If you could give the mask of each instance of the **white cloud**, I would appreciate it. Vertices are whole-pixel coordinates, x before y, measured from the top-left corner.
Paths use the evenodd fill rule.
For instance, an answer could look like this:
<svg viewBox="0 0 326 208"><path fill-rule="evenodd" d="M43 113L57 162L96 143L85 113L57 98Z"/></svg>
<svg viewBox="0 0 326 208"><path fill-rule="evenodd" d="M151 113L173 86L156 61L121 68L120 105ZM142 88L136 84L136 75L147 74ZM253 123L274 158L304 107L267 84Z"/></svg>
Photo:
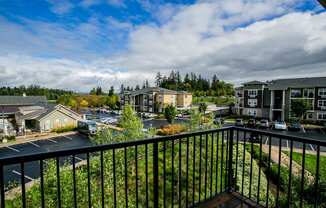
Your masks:
<svg viewBox="0 0 326 208"><path fill-rule="evenodd" d="M45 24L33 21L28 22L28 28L0 19L0 23L5 27L0 28L0 42L3 47L0 51L0 83L15 84L40 84L52 87L62 87L85 91L97 85L101 85L107 89L111 84L118 88L121 83L132 85L141 84L144 79L148 79L152 81L158 71L167 73L172 69L179 69L182 73L196 72L206 76L217 74L220 78L237 83L254 79L259 79L263 80L275 78L305 76L326 76L326 13L315 14L296 12L291 9L300 1L294 0L288 0L280 2L276 0L256 1L234 0L232 5L229 1L204 1L193 5L180 7L176 10L170 11L159 10L162 14L166 13L169 18L162 20L160 25L150 24L137 26L108 17L103 21L93 17L87 22L71 28L67 28L54 24ZM99 53L90 53L88 49L89 45L97 41L103 45L102 38L119 32L130 33L126 52L106 57ZM37 58L34 54L45 52L54 51L60 58ZM10 37L2 35L7 31L11 33ZM110 46L101 46L105 49Z"/></svg>
<svg viewBox="0 0 326 208"><path fill-rule="evenodd" d="M54 0L48 0L48 1L51 5L51 9L53 13L55 13L59 15L62 15L67 13L71 11L74 7L73 3L72 3L68 0L62 0L58 1Z"/></svg>

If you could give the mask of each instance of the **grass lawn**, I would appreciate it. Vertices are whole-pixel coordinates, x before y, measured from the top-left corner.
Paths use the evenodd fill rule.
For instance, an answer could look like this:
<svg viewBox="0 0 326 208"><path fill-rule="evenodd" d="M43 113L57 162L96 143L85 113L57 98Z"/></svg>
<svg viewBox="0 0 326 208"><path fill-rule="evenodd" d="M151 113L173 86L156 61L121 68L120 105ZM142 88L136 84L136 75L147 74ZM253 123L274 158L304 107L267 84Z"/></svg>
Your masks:
<svg viewBox="0 0 326 208"><path fill-rule="evenodd" d="M309 170L308 171L314 175L316 174L316 163L317 157L316 155L306 154L305 157L305 169ZM320 166L319 164L320 170L320 181L326 182L326 156L320 156ZM293 152L293 160L299 164L303 163L302 162L302 155L301 153ZM285 153L289 155L289 152L287 152Z"/></svg>

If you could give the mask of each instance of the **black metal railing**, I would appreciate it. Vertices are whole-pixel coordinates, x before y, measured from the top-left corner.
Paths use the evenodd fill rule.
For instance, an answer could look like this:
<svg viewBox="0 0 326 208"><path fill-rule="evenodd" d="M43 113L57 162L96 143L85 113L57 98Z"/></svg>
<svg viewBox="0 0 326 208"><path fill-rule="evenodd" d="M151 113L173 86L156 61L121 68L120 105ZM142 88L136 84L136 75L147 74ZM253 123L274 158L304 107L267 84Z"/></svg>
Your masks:
<svg viewBox="0 0 326 208"><path fill-rule="evenodd" d="M323 188L325 183L324 166L326 161L323 156L326 149L326 142L264 131L234 127L228 127L219 129L162 137L65 150L10 157L0 159L0 175L1 207L132 207L166 207L170 206L187 207L196 207L224 193L237 194L245 204L249 200L262 207L314 207L325 206L326 198ZM13 169L21 175L17 178L12 177L11 173ZM33 175L34 179L28 176Z"/></svg>

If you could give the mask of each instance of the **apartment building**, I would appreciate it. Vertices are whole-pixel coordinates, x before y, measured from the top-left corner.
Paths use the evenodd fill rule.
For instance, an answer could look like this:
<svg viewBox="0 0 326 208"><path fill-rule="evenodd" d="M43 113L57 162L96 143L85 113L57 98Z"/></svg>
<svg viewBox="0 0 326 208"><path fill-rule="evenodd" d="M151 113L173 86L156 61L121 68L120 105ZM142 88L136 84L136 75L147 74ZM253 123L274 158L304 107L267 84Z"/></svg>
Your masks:
<svg viewBox="0 0 326 208"><path fill-rule="evenodd" d="M308 103L309 108L304 116L306 120L319 121L326 121L326 77L314 77L310 78L279 79L266 82L252 81L254 82L244 83L242 88L238 88L240 92L236 94L237 101L243 99L244 107L240 107L240 103L236 105L236 109L239 115L247 115L262 118L267 118L271 120L288 120L294 117L293 112L291 112L291 104L295 100L302 100Z"/></svg>
<svg viewBox="0 0 326 208"><path fill-rule="evenodd" d="M122 106L128 104L134 107L135 110L139 112L162 112L166 105L172 105L180 109L189 109L192 104L192 94L185 91L176 91L158 87L151 87L135 91L125 91L120 94L120 102Z"/></svg>

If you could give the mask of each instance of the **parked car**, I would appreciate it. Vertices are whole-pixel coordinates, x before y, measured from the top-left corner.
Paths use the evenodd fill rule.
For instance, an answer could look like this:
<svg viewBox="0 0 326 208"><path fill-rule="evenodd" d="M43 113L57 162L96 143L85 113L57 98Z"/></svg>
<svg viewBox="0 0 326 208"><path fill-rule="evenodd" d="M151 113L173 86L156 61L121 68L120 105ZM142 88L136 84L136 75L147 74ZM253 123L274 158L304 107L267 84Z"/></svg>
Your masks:
<svg viewBox="0 0 326 208"><path fill-rule="evenodd" d="M244 127L244 123L242 119L236 119L235 124L235 126Z"/></svg>
<svg viewBox="0 0 326 208"><path fill-rule="evenodd" d="M301 131L302 127L300 123L298 122L294 122L290 124L288 128L289 131Z"/></svg>
<svg viewBox="0 0 326 208"><path fill-rule="evenodd" d="M270 128L270 125L268 120L266 119L262 119L260 122L260 126L258 127L265 129Z"/></svg>
<svg viewBox="0 0 326 208"><path fill-rule="evenodd" d="M287 130L287 126L285 122L283 121L275 121L274 125L274 129L277 130Z"/></svg>
<svg viewBox="0 0 326 208"><path fill-rule="evenodd" d="M256 128L256 120L254 119L249 119L246 126L249 128Z"/></svg>

